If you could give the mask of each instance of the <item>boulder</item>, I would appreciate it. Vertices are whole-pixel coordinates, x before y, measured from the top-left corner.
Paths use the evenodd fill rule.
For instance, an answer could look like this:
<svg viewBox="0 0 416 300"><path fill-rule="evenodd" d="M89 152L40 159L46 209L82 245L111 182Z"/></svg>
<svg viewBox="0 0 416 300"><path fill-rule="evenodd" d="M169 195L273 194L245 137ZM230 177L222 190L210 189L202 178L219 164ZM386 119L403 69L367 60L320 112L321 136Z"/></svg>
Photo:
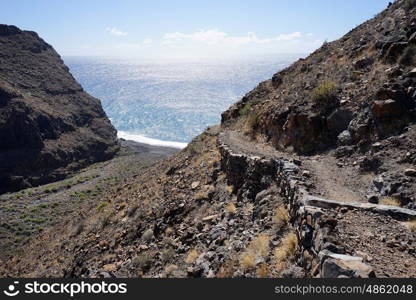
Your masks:
<svg viewBox="0 0 416 300"><path fill-rule="evenodd" d="M353 140L351 134L348 130L343 130L338 136L338 144L341 145L348 145L352 144Z"/></svg>
<svg viewBox="0 0 416 300"><path fill-rule="evenodd" d="M327 127L329 132L332 136L336 137L342 132L347 129L348 126L350 122L353 118L353 115L351 111L346 109L337 109L327 117Z"/></svg>
<svg viewBox="0 0 416 300"><path fill-rule="evenodd" d="M302 268L298 266L293 265L288 269L284 270L281 274L281 277L284 278L305 278L305 270Z"/></svg>
<svg viewBox="0 0 416 300"><path fill-rule="evenodd" d="M411 70L407 75L409 77L416 77L416 68L415 68Z"/></svg>
<svg viewBox="0 0 416 300"><path fill-rule="evenodd" d="M416 169L413 169L409 168L405 170L404 173L406 176L415 177L416 177Z"/></svg>
<svg viewBox="0 0 416 300"><path fill-rule="evenodd" d="M338 278L342 276L345 276L349 278L368 278L375 277L374 271L372 267L362 262L362 258L345 255L338 255L337 258L328 258L323 262L321 271L320 276L322 278Z"/></svg>
<svg viewBox="0 0 416 300"><path fill-rule="evenodd" d="M354 68L357 69L362 69L374 63L374 59L370 57L365 57L363 58L358 60L353 63Z"/></svg>
<svg viewBox="0 0 416 300"><path fill-rule="evenodd" d="M389 63L394 63L397 59L403 52L406 47L408 46L408 42L400 42L396 43L393 43L388 49L384 57L385 61Z"/></svg>
<svg viewBox="0 0 416 300"><path fill-rule="evenodd" d="M326 134L324 118L317 114L303 112L301 113L293 113L289 115L283 127L282 135L280 141L282 147L293 147L296 152L303 153L310 153L319 149L325 148L330 141Z"/></svg>
<svg viewBox="0 0 416 300"><path fill-rule="evenodd" d="M379 202L379 198L378 196L374 194L369 194L371 195L367 195L367 199L369 203L378 204Z"/></svg>
<svg viewBox="0 0 416 300"><path fill-rule="evenodd" d="M388 100L374 101L371 107L372 112L374 116L380 119L385 118L397 117L403 114L403 109L401 105L397 102L395 100L389 99Z"/></svg>

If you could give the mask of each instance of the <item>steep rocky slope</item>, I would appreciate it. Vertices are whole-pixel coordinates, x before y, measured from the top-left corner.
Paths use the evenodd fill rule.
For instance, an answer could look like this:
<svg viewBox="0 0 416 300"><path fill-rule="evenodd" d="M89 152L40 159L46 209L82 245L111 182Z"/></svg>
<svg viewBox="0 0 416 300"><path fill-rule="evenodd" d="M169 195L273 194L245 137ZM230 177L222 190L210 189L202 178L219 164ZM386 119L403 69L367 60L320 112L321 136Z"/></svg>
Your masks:
<svg viewBox="0 0 416 300"><path fill-rule="evenodd" d="M119 148L115 130L106 116L99 101L87 94L71 75L59 56L51 46L43 41L35 32L23 31L14 26L0 25L0 189L0 193L17 190L61 179L70 172L91 163L112 158Z"/></svg>
<svg viewBox="0 0 416 300"><path fill-rule="evenodd" d="M7 258L13 255L28 239L60 222L63 215L77 213L87 203L96 207L105 206L106 202L101 201L102 196L112 192L122 183L141 174L143 170L156 162L178 151L178 149L148 145L130 141L120 140L121 148L114 158L102 162L98 162L76 171L63 180L10 193L0 195L0 258Z"/></svg>
<svg viewBox="0 0 416 300"><path fill-rule="evenodd" d="M414 194L416 169L414 155L416 127L414 123L415 73L416 1L402 0L394 3L386 10L338 40L324 45L310 56L295 63L260 85L223 114L222 126L209 128L184 150L146 170L102 199L107 204L99 211L89 203L76 218L69 216L56 226L39 235L23 246L20 253L2 264L2 276L152 277L416 277L416 215Z"/></svg>
<svg viewBox="0 0 416 300"><path fill-rule="evenodd" d="M381 176L372 189L375 194L381 196L392 196L398 199L402 205L413 207L415 186L412 170L415 160L414 146L415 129L413 125L415 120L416 82L416 29L415 2L409 0L396 2L374 18L362 24L340 39L324 45L305 59L301 59L286 69L274 75L272 79L262 83L222 115L223 123L226 127L235 128L244 127L246 132L255 138L269 142L276 148L300 154L314 154L334 150L332 154L338 159L338 164L341 168L360 167L358 174L363 173Z"/></svg>

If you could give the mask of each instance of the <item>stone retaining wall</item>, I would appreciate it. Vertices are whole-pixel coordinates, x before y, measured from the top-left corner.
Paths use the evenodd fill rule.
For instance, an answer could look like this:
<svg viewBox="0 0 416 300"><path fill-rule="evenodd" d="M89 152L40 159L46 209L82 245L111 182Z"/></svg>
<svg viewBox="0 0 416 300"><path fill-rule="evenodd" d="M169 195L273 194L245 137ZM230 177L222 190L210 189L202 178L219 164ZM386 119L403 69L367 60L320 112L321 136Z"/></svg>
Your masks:
<svg viewBox="0 0 416 300"><path fill-rule="evenodd" d="M372 267L364 263L362 257L346 255L342 243L334 235L334 230L337 225L337 220L330 215L338 209L352 209L365 210L387 215L402 220L416 217L416 212L408 209L364 203L349 203L319 198L310 195L300 187L300 169L296 164L280 159L263 157L234 152L224 139L223 135L219 134L218 145L221 155L221 167L227 177L228 182L233 185L238 197L246 197L253 200L257 193L267 189L273 185L277 186L290 214L290 222L297 234L299 246L296 259L298 265L304 268L308 276L325 278L338 277L375 277Z"/></svg>

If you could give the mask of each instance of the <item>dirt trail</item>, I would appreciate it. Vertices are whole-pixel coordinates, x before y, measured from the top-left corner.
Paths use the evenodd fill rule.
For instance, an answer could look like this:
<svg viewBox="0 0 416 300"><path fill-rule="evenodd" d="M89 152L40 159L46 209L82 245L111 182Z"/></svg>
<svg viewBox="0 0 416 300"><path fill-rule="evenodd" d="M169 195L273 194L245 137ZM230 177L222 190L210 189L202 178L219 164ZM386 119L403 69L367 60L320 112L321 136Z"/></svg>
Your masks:
<svg viewBox="0 0 416 300"><path fill-rule="evenodd" d="M270 145L256 141L256 143L242 133L237 131L225 131L223 134L223 139L235 152L249 154L254 156L265 157L284 158L290 161L301 161L301 170L305 171L306 176L310 176L309 180L312 184L310 187L310 192L329 199L347 202L365 202L365 181L363 184L362 176L357 175L357 171L352 167L345 166L339 167L335 158L329 155L321 156L319 155L311 157L285 153L277 150Z"/></svg>

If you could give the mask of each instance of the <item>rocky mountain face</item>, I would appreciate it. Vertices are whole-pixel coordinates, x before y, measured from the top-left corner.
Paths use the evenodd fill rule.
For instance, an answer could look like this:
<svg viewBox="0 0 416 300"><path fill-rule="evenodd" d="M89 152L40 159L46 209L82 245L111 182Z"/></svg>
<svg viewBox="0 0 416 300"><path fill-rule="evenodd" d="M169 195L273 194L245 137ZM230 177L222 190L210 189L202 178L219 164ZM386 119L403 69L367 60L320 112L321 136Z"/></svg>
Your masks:
<svg viewBox="0 0 416 300"><path fill-rule="evenodd" d="M353 30L340 39L330 43L326 43L307 58L301 59L289 67L274 75L272 79L262 83L222 115L222 122L224 126L232 128L243 126L248 134L271 143L275 148L299 154L315 154L333 150L341 165L358 165L360 173L374 172L378 175L382 175L384 183L376 183L373 189L375 193L398 198L402 204L412 207L415 200L415 183L413 177L409 176L412 170L406 172L402 169L412 169L416 156L413 148L416 131L413 126L416 116L415 106L416 96L416 29L415 1L395 1L389 8Z"/></svg>
<svg viewBox="0 0 416 300"><path fill-rule="evenodd" d="M278 149L291 149L298 153L308 154L318 151L323 151L333 147L354 145L362 151L366 151L372 143L399 133L414 119L415 84L416 22L412 1L398 1L387 10L356 28L337 41L325 44L305 59L301 59L289 67L274 75L272 79L262 83L222 115L224 124L234 123L242 115L247 115L249 131L263 135Z"/></svg>
<svg viewBox="0 0 416 300"><path fill-rule="evenodd" d="M64 178L70 172L92 163L112 158L119 148L115 130L101 107L100 101L87 94L72 76L60 57L52 47L41 39L35 32L23 31L14 26L0 25L0 194L42 184Z"/></svg>
<svg viewBox="0 0 416 300"><path fill-rule="evenodd" d="M390 5L387 9L338 40L324 45L308 57L300 60L261 84L223 114L221 126L211 127L192 141L186 149L151 167L101 199L105 204L88 203L77 215L64 218L61 223L32 239L11 259L1 264L0 272L3 276L56 277L302 277L416 277L416 212L415 208L416 174L415 74L416 0L399 0Z"/></svg>

